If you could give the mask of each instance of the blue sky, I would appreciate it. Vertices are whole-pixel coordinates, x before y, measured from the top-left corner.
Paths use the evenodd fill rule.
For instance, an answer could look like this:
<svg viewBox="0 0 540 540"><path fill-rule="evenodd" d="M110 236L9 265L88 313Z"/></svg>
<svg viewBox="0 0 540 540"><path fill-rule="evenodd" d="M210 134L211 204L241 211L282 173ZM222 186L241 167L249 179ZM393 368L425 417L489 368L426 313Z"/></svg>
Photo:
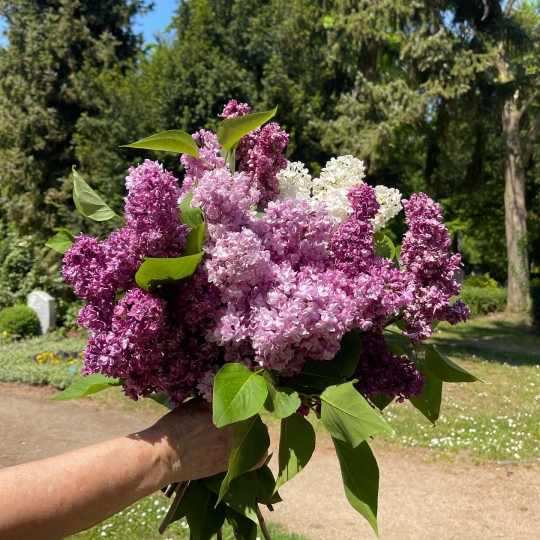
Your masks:
<svg viewBox="0 0 540 540"><path fill-rule="evenodd" d="M164 31L171 21L174 11L177 6L177 0L153 0L155 6L154 10L143 17L138 17L135 22L134 28L136 32L143 33L145 44L154 41L154 33ZM5 24L0 17L0 45L5 44L5 39L1 34Z"/></svg>

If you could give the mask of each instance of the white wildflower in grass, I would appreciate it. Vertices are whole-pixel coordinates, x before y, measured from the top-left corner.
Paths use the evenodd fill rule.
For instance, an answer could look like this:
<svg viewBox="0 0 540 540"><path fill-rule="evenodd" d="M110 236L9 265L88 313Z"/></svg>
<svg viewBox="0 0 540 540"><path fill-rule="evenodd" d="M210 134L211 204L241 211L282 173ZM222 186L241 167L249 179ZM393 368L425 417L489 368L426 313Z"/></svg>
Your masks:
<svg viewBox="0 0 540 540"><path fill-rule="evenodd" d="M376 216L372 221L374 232L376 232L385 227L386 223L395 216L402 210L401 197L401 193L396 189L380 185L375 187L377 200L381 206L380 207Z"/></svg>
<svg viewBox="0 0 540 540"><path fill-rule="evenodd" d="M278 199L281 200L288 197L295 199L300 198L305 198L309 199L311 195L312 180L307 168L300 162L287 162L287 167L279 171L276 176L279 182L279 190Z"/></svg>
<svg viewBox="0 0 540 540"><path fill-rule="evenodd" d="M350 204L347 197L348 192L353 185L364 184L363 180L365 177L365 169L363 161L349 155L331 159L322 170L319 178L313 179L313 198L316 203L324 202L328 209L329 214L333 215L341 222L346 221L351 211Z"/></svg>

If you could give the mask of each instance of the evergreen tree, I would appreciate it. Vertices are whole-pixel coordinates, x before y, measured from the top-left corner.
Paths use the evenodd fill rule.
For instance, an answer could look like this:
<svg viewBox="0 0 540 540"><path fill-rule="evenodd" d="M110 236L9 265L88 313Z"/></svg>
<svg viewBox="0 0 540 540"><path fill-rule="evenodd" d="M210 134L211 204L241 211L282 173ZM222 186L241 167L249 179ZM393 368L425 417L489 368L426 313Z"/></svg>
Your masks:
<svg viewBox="0 0 540 540"><path fill-rule="evenodd" d="M69 181L71 166L77 163L73 145L73 138L77 121L85 113L91 115L98 111L97 104L88 88L88 74L96 74L108 70L121 70L140 48L140 38L133 32L130 24L134 15L147 9L143 0L0 0L0 14L7 22L7 47L0 53L0 202L3 213L22 231L50 231L59 225L58 211L67 201L66 189L61 189Z"/></svg>

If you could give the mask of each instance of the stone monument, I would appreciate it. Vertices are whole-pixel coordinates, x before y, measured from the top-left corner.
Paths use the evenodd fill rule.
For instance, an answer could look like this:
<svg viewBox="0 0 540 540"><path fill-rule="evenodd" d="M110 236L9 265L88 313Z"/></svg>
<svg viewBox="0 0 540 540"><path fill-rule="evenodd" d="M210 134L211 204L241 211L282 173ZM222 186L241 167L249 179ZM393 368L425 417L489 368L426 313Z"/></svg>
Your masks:
<svg viewBox="0 0 540 540"><path fill-rule="evenodd" d="M44 291L34 291L28 295L27 305L36 312L40 323L40 334L46 333L50 327L55 326L56 322L56 318L55 301L53 297Z"/></svg>

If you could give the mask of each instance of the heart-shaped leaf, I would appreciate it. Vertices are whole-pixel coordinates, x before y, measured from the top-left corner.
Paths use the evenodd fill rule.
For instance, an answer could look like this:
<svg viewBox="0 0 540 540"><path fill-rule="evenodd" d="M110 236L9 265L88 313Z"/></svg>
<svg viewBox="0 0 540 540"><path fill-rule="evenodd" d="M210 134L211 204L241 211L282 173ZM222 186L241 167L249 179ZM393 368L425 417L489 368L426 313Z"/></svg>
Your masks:
<svg viewBox="0 0 540 540"><path fill-rule="evenodd" d="M394 259L396 252L395 246L389 237L382 233L383 232L377 231L374 236L375 242L375 251L377 255L382 258L390 259L390 260Z"/></svg>
<svg viewBox="0 0 540 540"><path fill-rule="evenodd" d="M276 387L275 382L269 373L266 370L263 375L267 385L268 390L268 394L264 404L265 409L276 419L281 419L289 416L295 412L302 404L297 392L289 388L283 387Z"/></svg>
<svg viewBox="0 0 540 540"><path fill-rule="evenodd" d="M171 130L159 133L130 144L122 145L124 147L163 151L185 154L198 158L199 157L197 144L189 134L180 130Z"/></svg>
<svg viewBox="0 0 540 540"><path fill-rule="evenodd" d="M234 363L228 363L221 368L215 377L213 392L213 421L218 428L226 425L248 419L259 412L263 406L268 393L267 385L263 377L251 371L242 364Z"/></svg>

